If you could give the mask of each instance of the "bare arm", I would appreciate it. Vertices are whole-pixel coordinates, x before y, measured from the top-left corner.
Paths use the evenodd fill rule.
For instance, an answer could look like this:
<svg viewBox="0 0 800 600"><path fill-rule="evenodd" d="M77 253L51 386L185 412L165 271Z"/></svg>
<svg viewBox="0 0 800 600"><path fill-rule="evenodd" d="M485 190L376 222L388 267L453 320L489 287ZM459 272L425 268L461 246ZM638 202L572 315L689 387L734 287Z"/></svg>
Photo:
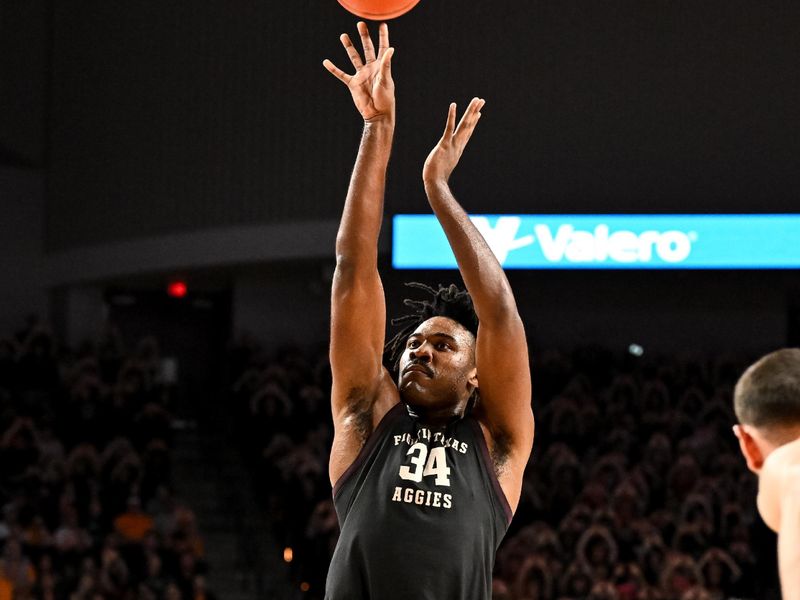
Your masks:
<svg viewBox="0 0 800 600"><path fill-rule="evenodd" d="M784 600L800 600L800 468L789 460L788 448L784 446L767 459L759 476L758 509L765 523L778 534L778 562L782 591Z"/></svg>
<svg viewBox="0 0 800 600"><path fill-rule="evenodd" d="M800 472L794 469L782 495L780 529L778 535L778 558L783 600L800 600Z"/></svg>
<svg viewBox="0 0 800 600"><path fill-rule="evenodd" d="M336 267L333 279L331 303L331 334L330 357L334 386L332 404L334 418L355 408L357 403L370 397L382 371L382 357L386 322L384 293L377 267L377 245L382 217L385 174L394 126L388 123L366 123L354 169L336 241ZM354 396L356 389L363 398Z"/></svg>
<svg viewBox="0 0 800 600"><path fill-rule="evenodd" d="M483 420L492 437L498 453L507 453L512 469L521 473L529 457L533 439L534 423L531 407L531 384L525 332L510 285L501 266L486 242L452 194L448 181L480 117L484 101L475 97L470 104L457 128L455 103L450 106L444 134L427 159L423 171L423 179L429 202L444 230L455 256L464 282L471 296L480 322L476 345L476 358Z"/></svg>
<svg viewBox="0 0 800 600"><path fill-rule="evenodd" d="M327 60L322 64L335 76L347 85L355 104L365 121L364 130L349 187L336 241L336 268L332 285L330 359L333 377L332 402L335 436L330 465L331 482L335 482L355 458L372 426L376 401L381 398L387 376L382 366L382 359L386 320L384 294L377 267L377 246L382 218L386 171L389 159L394 129L394 86L391 76L390 60L394 50L389 47L388 27L381 24L379 51L376 55L365 23L359 22L358 27L364 49L363 61L345 33L340 38L356 70L355 76L347 75Z"/></svg>

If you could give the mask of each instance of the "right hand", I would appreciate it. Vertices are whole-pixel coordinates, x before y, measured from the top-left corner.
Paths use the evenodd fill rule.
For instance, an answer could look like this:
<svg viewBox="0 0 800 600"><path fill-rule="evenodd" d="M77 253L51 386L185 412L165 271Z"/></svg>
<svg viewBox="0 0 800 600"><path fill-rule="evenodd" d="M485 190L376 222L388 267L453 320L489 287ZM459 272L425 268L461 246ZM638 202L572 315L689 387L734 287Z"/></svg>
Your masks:
<svg viewBox="0 0 800 600"><path fill-rule="evenodd" d="M340 39L356 71L355 75L348 75L326 58L323 62L323 66L348 87L356 107L366 122L374 122L384 120L393 121L395 109L394 84L391 74L391 60L394 50L389 44L388 26L383 22L379 28L379 47L377 56L365 22L358 22L357 26L362 42L364 53L363 61L347 34L341 34Z"/></svg>
<svg viewBox="0 0 800 600"><path fill-rule="evenodd" d="M427 157L423 169L423 179L425 183L447 182L452 172L458 163L462 154L474 131L481 116L481 111L486 101L477 97L472 99L457 127L455 123L456 119L456 104L452 102L449 108L446 126L443 136Z"/></svg>

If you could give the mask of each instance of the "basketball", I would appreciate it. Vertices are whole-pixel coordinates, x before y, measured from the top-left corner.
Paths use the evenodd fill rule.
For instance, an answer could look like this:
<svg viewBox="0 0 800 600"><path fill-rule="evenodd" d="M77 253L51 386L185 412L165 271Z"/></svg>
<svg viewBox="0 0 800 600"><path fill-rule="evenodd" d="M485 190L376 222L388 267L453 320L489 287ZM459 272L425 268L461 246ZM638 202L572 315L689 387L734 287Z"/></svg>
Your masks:
<svg viewBox="0 0 800 600"><path fill-rule="evenodd" d="M400 16L411 10L420 0L337 0L345 9L354 14L365 19L379 21L392 19Z"/></svg>

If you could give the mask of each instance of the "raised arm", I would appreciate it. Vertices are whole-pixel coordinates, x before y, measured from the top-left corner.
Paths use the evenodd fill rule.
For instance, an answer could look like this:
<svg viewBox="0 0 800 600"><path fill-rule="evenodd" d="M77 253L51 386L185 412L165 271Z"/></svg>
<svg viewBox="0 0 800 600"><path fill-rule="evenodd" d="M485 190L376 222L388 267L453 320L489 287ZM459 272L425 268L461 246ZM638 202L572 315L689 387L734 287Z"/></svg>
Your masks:
<svg viewBox="0 0 800 600"><path fill-rule="evenodd" d="M330 465L331 479L334 483L355 458L372 427L378 401L388 376L382 366L386 314L384 294L377 267L377 245L383 213L383 202L386 172L393 138L395 115L394 87L390 60L394 51L389 46L388 27L382 23L379 33L379 48L376 54L365 23L358 22L364 53L363 61L346 33L340 39L356 71L349 76L326 59L323 64L333 75L346 84L364 121L364 129L348 191L336 241L336 267L332 285L330 359L333 377L332 402L335 436Z"/></svg>
<svg viewBox="0 0 800 600"><path fill-rule="evenodd" d="M511 467L507 473L515 497L508 497L513 507L518 499L522 473L529 457L533 440L534 424L531 408L531 384L526 337L511 288L502 268L486 242L452 194L448 181L480 118L484 100L474 98L456 127L456 105L451 103L443 136L427 158L423 171L423 179L429 202L443 228L456 258L461 275L472 298L479 321L476 349L477 374L481 400L478 415L490 434L495 459L500 471L502 485L505 464Z"/></svg>

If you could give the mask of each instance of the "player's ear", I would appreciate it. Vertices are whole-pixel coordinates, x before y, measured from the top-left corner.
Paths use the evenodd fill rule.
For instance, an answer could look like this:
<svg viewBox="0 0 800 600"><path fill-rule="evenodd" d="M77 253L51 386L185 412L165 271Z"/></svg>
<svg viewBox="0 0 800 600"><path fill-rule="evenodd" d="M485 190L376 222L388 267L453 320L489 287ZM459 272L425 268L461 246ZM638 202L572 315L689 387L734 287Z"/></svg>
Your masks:
<svg viewBox="0 0 800 600"><path fill-rule="evenodd" d="M468 383L474 388L479 388L479 384L477 374L477 368L473 367L468 374Z"/></svg>
<svg viewBox="0 0 800 600"><path fill-rule="evenodd" d="M739 424L734 426L733 430L739 441L740 449L746 461L748 468L754 473L759 474L764 462L764 456L755 439L748 429L746 425Z"/></svg>

